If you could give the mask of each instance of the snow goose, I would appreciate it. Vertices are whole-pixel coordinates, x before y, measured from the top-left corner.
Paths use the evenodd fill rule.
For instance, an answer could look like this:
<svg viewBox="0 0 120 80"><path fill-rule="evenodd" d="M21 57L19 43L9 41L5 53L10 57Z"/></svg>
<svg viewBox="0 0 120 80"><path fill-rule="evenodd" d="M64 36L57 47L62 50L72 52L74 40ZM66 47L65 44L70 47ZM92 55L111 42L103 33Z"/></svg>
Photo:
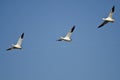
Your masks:
<svg viewBox="0 0 120 80"><path fill-rule="evenodd" d="M24 34L23 32L22 34L19 38L16 44L12 44L12 47L8 48L7 51L9 50L16 49L22 49L22 46L21 45L23 40Z"/></svg>
<svg viewBox="0 0 120 80"><path fill-rule="evenodd" d="M69 42L72 41L71 37L73 30L74 32L75 26L75 24L66 35L67 36L61 37L56 41L65 41Z"/></svg>
<svg viewBox="0 0 120 80"><path fill-rule="evenodd" d="M115 6L113 6L107 18L103 18L104 22L100 25L97 27L100 28L109 22L114 22L115 21L112 17L115 10Z"/></svg>

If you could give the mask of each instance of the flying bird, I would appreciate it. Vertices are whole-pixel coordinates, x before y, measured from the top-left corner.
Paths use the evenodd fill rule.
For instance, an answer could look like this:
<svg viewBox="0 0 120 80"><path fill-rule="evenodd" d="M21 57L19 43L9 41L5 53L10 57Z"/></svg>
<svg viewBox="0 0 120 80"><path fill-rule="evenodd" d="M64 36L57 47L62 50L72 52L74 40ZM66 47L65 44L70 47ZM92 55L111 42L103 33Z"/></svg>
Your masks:
<svg viewBox="0 0 120 80"><path fill-rule="evenodd" d="M112 18L113 16L113 14L115 10L115 6L113 6L107 18L103 18L104 22L100 25L97 27L100 28L106 24L110 22L114 23L112 22L116 21Z"/></svg>
<svg viewBox="0 0 120 80"><path fill-rule="evenodd" d="M72 41L71 37L73 30L74 32L75 26L75 24L66 35L67 36L61 37L56 41L65 41L69 42Z"/></svg>
<svg viewBox="0 0 120 80"><path fill-rule="evenodd" d="M19 38L16 44L12 44L12 47L9 48L5 50L9 51L8 50L18 49L22 49L22 46L21 45L23 40L24 34L23 32L22 34Z"/></svg>

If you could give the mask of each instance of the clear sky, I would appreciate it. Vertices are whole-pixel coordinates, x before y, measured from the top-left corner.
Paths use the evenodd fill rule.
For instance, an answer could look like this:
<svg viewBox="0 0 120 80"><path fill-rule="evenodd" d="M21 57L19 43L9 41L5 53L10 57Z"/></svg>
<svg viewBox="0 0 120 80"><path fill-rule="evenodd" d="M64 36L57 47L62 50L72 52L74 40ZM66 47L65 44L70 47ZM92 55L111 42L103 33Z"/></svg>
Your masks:
<svg viewBox="0 0 120 80"><path fill-rule="evenodd" d="M0 0L0 80L120 80L120 0ZM97 26L103 22L101 18L107 17L113 5L115 6L115 13L113 17L115 18L115 23L110 23L98 29ZM18 50L6 51L12 44L16 42L19 37L23 31L25 34L22 47L24 48L22 50ZM77 25L75 29L72 36L72 42L59 42L55 41L61 36L64 36L66 33L73 25Z"/></svg>

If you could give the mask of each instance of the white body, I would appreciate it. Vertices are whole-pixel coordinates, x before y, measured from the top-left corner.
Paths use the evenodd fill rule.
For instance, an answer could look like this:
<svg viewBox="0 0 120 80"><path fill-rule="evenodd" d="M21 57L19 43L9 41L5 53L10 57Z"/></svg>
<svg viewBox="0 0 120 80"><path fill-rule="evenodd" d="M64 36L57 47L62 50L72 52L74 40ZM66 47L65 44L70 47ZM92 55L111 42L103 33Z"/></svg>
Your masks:
<svg viewBox="0 0 120 80"><path fill-rule="evenodd" d="M12 44L12 47L17 49L21 49L22 48L21 45L15 44L17 45Z"/></svg>
<svg viewBox="0 0 120 80"><path fill-rule="evenodd" d="M105 18L103 18L104 21L113 22L115 21L113 18L109 17Z"/></svg>
<svg viewBox="0 0 120 80"><path fill-rule="evenodd" d="M69 37L65 36L66 37L60 37L61 40L68 41L69 42L73 40Z"/></svg>

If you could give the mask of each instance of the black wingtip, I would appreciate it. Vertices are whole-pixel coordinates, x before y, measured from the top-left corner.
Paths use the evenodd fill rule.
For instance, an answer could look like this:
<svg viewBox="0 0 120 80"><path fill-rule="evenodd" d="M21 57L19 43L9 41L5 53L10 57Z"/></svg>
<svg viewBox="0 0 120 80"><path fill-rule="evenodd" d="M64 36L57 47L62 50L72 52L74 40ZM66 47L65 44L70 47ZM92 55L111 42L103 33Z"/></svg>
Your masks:
<svg viewBox="0 0 120 80"><path fill-rule="evenodd" d="M96 28L101 28L103 26L99 26Z"/></svg>
<svg viewBox="0 0 120 80"><path fill-rule="evenodd" d="M24 34L24 33L22 33L21 37L23 40Z"/></svg>
<svg viewBox="0 0 120 80"><path fill-rule="evenodd" d="M73 32L75 28L75 25L74 25L71 30L71 32Z"/></svg>
<svg viewBox="0 0 120 80"><path fill-rule="evenodd" d="M113 4L112 11L113 13L115 10L115 6Z"/></svg>
<svg viewBox="0 0 120 80"><path fill-rule="evenodd" d="M59 40L55 40L58 41L63 41L61 39L57 39Z"/></svg>
<svg viewBox="0 0 120 80"><path fill-rule="evenodd" d="M62 39L60 38L55 41L62 41Z"/></svg>
<svg viewBox="0 0 120 80"><path fill-rule="evenodd" d="M96 28L100 28L104 25L101 25Z"/></svg>
<svg viewBox="0 0 120 80"><path fill-rule="evenodd" d="M8 49L5 50L7 51L12 50L12 48L8 48Z"/></svg>

